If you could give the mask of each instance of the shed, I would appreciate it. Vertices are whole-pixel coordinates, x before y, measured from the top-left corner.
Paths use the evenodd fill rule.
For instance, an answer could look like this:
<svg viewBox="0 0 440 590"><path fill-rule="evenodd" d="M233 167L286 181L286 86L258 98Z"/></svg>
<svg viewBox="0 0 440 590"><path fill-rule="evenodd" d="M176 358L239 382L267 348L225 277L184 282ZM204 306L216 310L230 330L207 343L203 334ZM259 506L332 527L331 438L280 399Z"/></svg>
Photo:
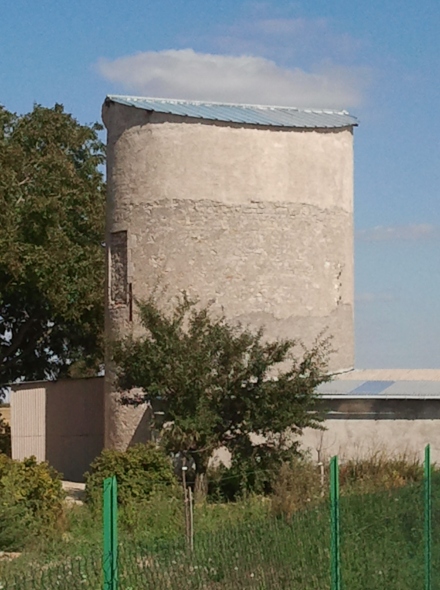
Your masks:
<svg viewBox="0 0 440 590"><path fill-rule="evenodd" d="M11 385L11 422L12 458L20 460L33 455L39 461L47 461L63 475L64 479L79 482L83 481L83 475L89 468L91 463L102 451L104 444L104 377L82 379L62 379L54 382L46 381L27 382Z"/></svg>

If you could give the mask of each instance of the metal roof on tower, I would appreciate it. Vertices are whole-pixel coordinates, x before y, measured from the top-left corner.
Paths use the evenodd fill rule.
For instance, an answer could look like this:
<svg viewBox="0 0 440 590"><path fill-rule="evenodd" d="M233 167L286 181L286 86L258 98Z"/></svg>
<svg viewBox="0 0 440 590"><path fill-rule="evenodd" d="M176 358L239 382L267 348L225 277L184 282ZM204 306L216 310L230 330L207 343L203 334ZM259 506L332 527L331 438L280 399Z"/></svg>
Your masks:
<svg viewBox="0 0 440 590"><path fill-rule="evenodd" d="M214 121L253 125L304 129L308 128L317 129L325 129L351 127L358 125L358 120L346 111L321 110L309 109L300 109L291 107L269 106L192 101L113 95L108 95L106 101L155 112Z"/></svg>

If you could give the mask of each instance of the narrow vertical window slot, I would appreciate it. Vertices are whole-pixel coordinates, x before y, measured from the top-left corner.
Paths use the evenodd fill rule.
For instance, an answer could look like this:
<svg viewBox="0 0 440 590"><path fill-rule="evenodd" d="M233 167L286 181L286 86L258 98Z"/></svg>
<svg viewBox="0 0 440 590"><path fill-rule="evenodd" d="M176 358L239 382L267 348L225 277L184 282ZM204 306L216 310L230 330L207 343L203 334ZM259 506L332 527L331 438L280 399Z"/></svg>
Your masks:
<svg viewBox="0 0 440 590"><path fill-rule="evenodd" d="M128 304L128 266L127 231L119 231L117 232L112 232L110 236L110 286L111 302L116 305Z"/></svg>

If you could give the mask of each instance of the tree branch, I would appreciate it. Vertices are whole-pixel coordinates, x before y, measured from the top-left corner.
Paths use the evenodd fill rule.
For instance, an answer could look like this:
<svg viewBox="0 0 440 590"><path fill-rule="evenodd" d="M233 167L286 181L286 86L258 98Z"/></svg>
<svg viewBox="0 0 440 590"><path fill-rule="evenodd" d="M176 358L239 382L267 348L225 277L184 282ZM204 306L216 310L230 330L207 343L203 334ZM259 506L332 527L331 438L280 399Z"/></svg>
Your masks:
<svg viewBox="0 0 440 590"><path fill-rule="evenodd" d="M4 364L5 359L12 356L18 349L21 345L27 333L31 327L37 320L37 317L29 316L24 323L22 323L16 335L12 337L11 342L5 353L0 356L0 364Z"/></svg>

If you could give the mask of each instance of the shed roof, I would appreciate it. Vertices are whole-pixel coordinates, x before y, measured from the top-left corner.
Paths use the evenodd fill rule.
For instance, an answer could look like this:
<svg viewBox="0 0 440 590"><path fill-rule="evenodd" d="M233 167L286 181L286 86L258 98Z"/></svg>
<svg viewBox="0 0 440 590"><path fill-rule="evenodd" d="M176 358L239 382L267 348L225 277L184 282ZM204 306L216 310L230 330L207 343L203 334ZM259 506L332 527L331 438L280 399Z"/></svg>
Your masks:
<svg viewBox="0 0 440 590"><path fill-rule="evenodd" d="M353 371L353 379L346 378L351 374L336 377L333 381L321 384L317 390L324 399L419 399L436 399L440 400L440 379L430 378L421 379L417 380L413 379L390 379L390 375L384 379L365 379L360 378L359 371Z"/></svg>
<svg viewBox="0 0 440 590"><path fill-rule="evenodd" d="M357 119L346 111L300 109L292 107L269 106L192 101L113 95L108 95L106 101L118 103L123 105L156 112L201 119L243 124L305 129L306 128L325 129L351 127L358 125Z"/></svg>
<svg viewBox="0 0 440 590"><path fill-rule="evenodd" d="M337 375L337 380L381 381L440 381L440 369L354 369Z"/></svg>

